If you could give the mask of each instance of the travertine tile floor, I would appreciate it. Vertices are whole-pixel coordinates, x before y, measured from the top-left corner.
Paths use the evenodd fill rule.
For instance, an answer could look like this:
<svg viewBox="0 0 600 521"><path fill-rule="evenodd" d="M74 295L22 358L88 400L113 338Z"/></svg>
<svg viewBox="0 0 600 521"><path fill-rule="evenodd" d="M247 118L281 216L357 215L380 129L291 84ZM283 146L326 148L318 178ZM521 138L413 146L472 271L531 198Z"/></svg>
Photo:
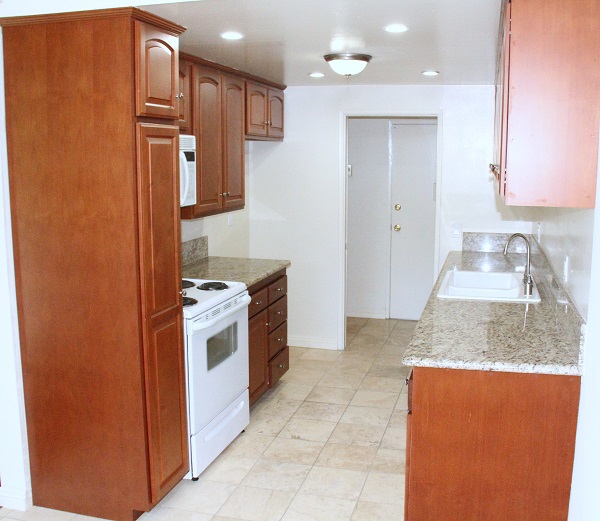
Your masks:
<svg viewBox="0 0 600 521"><path fill-rule="evenodd" d="M250 425L203 474L198 482L184 480L154 509L141 517L141 521L400 521L403 517L407 396L405 382L408 370L400 360L417 322L348 318L347 349L342 352L290 347L290 369L277 385L263 396L252 409ZM34 507L25 513L0 508L0 518L25 521L90 521L94 518Z"/></svg>

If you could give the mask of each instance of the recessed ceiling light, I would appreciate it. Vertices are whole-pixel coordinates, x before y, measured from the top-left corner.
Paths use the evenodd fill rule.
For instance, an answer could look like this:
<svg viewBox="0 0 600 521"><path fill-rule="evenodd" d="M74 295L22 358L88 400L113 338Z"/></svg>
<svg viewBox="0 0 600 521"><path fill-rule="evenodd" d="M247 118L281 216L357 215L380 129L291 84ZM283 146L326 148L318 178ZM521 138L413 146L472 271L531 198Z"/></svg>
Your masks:
<svg viewBox="0 0 600 521"><path fill-rule="evenodd" d="M320 72L314 72L309 74L309 76L313 78L321 78L325 76L326 75Z"/></svg>
<svg viewBox="0 0 600 521"><path fill-rule="evenodd" d="M402 33L408 31L409 28L405 25L401 24L390 24L384 28L384 30L390 33Z"/></svg>
<svg viewBox="0 0 600 521"><path fill-rule="evenodd" d="M223 39L232 40L237 40L241 39L245 36L244 35L238 32L232 31L229 31L225 32L220 35Z"/></svg>
<svg viewBox="0 0 600 521"><path fill-rule="evenodd" d="M431 77L439 75L439 71L431 70L427 70L422 72L422 74L425 76L429 76Z"/></svg>

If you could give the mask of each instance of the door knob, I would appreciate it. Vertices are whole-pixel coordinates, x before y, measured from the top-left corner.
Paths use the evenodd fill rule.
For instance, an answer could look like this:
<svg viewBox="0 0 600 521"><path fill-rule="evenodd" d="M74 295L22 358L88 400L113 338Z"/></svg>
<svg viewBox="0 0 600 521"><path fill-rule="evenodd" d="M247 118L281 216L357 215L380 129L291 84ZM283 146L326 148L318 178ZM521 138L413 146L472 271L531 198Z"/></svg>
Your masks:
<svg viewBox="0 0 600 521"><path fill-rule="evenodd" d="M396 211L400 211L401 210L401 206L400 204L396 204L394 207Z"/></svg>
<svg viewBox="0 0 600 521"><path fill-rule="evenodd" d="M398 232L399 231L401 230L401 226L397 224L394 227L394 231Z"/></svg>

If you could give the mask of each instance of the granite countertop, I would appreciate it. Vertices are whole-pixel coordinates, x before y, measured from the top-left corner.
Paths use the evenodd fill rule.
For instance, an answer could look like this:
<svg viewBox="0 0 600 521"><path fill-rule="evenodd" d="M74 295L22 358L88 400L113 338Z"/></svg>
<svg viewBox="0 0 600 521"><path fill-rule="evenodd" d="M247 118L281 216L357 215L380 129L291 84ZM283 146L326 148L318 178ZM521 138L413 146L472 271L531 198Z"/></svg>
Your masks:
<svg viewBox="0 0 600 521"><path fill-rule="evenodd" d="M275 273L280 270L291 266L291 262L286 260L259 259L209 256L190 263L183 266L182 273L184 278L190 278L210 280L226 280L243 282L248 287Z"/></svg>
<svg viewBox="0 0 600 521"><path fill-rule="evenodd" d="M539 304L510 303L482 301L439 299L437 293L445 272L452 268L477 271L518 271L522 263L522 254L513 254L470 252L450 252L415 330L413 337L403 357L403 364L411 366L532 373L575 375L581 375L582 320L570 310L561 310L564 315L570 314L567 321L561 316L561 312L549 291L544 286L542 270L535 273L532 259L532 272L542 299Z"/></svg>

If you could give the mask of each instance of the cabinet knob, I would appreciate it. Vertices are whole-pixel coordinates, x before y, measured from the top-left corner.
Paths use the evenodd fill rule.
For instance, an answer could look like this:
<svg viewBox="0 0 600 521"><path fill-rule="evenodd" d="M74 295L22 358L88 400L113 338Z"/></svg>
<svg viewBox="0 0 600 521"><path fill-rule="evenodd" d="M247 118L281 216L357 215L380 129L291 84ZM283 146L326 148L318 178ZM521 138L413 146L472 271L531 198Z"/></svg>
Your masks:
<svg viewBox="0 0 600 521"><path fill-rule="evenodd" d="M182 92L178 94L175 95L176 99L183 99L184 97L184 93Z"/></svg>
<svg viewBox="0 0 600 521"><path fill-rule="evenodd" d="M226 197L230 195L230 192L223 192L221 195L221 196Z"/></svg>
<svg viewBox="0 0 600 521"><path fill-rule="evenodd" d="M255 304L257 305L261 305L262 303L262 301L256 301Z"/></svg>
<svg viewBox="0 0 600 521"><path fill-rule="evenodd" d="M270 326L270 322L267 322L266 325L267 327Z"/></svg>
<svg viewBox="0 0 600 521"><path fill-rule="evenodd" d="M279 292L283 291L283 288L279 287L280 288L277 288L278 293Z"/></svg>
<svg viewBox="0 0 600 521"><path fill-rule="evenodd" d="M278 338L277 341L278 343L282 343L283 342L283 338Z"/></svg>
<svg viewBox="0 0 600 521"><path fill-rule="evenodd" d="M279 368L285 368L286 367L285 364L279 364Z"/></svg>
<svg viewBox="0 0 600 521"><path fill-rule="evenodd" d="M278 310L277 315L282 315L282 313L283 312L279 311Z"/></svg>

